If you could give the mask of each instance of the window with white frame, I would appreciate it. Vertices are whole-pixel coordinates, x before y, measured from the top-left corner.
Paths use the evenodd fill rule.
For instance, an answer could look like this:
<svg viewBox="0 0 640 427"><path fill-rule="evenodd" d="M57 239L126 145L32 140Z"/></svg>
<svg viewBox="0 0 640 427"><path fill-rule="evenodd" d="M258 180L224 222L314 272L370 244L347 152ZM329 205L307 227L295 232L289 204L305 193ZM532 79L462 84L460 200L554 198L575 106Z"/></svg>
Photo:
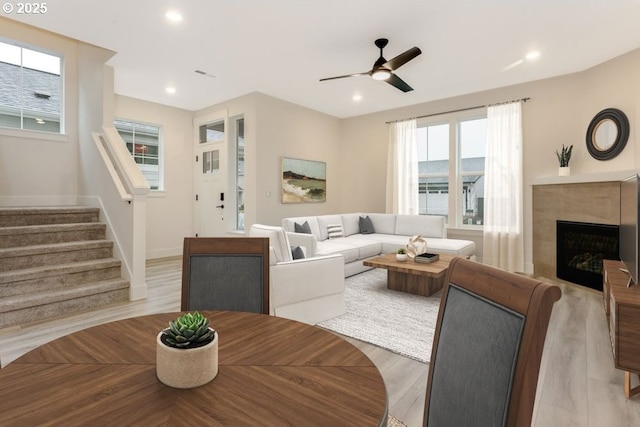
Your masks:
<svg viewBox="0 0 640 427"><path fill-rule="evenodd" d="M133 158L149 184L151 190L163 190L162 157L162 152L160 126L118 119L115 122L115 127L126 145Z"/></svg>
<svg viewBox="0 0 640 427"><path fill-rule="evenodd" d="M240 117L235 120L236 127L235 132L236 143L235 146L235 160L236 166L235 170L236 184L236 209L237 213L236 222L236 230L244 230L244 214L245 210L244 199L244 174L245 154L244 131L244 118Z"/></svg>
<svg viewBox="0 0 640 427"><path fill-rule="evenodd" d="M420 214L443 215L450 227L482 226L484 205L484 168L486 137L486 112L480 116L457 116L453 115L436 117L431 117L418 123L417 135L418 145L419 190Z"/></svg>
<svg viewBox="0 0 640 427"><path fill-rule="evenodd" d="M24 130L30 130L57 133L63 133L62 118L62 56L25 47L9 42L0 42L0 127Z"/></svg>

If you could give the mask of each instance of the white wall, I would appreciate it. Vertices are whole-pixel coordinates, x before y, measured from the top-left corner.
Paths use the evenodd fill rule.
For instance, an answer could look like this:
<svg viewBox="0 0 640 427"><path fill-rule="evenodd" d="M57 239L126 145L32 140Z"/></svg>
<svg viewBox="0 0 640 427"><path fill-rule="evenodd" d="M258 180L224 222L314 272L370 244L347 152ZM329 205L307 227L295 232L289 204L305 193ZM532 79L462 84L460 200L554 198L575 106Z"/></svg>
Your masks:
<svg viewBox="0 0 640 427"><path fill-rule="evenodd" d="M147 225L146 248L147 259L181 255L184 237L191 236L193 227L193 180L192 176L193 156L193 112L123 96L117 95L114 103L115 117L131 120L160 125L162 137L164 165L164 191L157 192L153 191L147 196L146 211Z"/></svg>

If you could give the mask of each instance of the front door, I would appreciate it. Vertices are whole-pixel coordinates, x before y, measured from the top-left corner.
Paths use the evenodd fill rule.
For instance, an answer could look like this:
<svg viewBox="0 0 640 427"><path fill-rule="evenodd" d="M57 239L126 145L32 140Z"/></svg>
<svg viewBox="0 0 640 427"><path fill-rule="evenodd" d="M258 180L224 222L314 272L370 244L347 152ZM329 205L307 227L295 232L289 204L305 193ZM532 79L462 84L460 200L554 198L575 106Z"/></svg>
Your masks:
<svg viewBox="0 0 640 427"><path fill-rule="evenodd" d="M194 121L196 138L195 145L195 196L194 221L195 235L199 237L216 237L223 236L227 230L225 212L225 195L227 191L227 123L226 110L198 118Z"/></svg>

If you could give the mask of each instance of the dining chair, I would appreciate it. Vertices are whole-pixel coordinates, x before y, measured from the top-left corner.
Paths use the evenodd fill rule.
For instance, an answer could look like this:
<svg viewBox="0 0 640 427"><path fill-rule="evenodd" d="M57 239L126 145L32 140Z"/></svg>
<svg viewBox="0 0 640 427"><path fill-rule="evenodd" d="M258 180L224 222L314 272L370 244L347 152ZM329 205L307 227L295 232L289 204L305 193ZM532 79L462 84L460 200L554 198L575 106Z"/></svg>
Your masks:
<svg viewBox="0 0 640 427"><path fill-rule="evenodd" d="M184 238L182 279L181 310L185 311L200 310L219 310L242 311L269 314L269 239L259 237L230 237L226 238L200 237L194 238Z"/></svg>
<svg viewBox="0 0 640 427"><path fill-rule="evenodd" d="M553 305L562 296L559 287L461 258L455 258L450 264L443 289L435 331L428 376L423 425L431 427L476 426L530 426L532 417L542 353Z"/></svg>

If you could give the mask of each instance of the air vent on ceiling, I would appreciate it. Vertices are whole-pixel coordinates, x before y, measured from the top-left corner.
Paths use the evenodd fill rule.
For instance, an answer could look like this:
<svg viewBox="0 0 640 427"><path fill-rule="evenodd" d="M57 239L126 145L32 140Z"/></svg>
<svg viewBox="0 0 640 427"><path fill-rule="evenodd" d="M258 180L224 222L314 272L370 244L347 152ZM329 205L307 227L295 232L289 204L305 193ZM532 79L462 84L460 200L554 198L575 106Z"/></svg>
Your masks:
<svg viewBox="0 0 640 427"><path fill-rule="evenodd" d="M195 73L211 78L215 78L215 76L206 72L206 71L199 70L195 70Z"/></svg>

